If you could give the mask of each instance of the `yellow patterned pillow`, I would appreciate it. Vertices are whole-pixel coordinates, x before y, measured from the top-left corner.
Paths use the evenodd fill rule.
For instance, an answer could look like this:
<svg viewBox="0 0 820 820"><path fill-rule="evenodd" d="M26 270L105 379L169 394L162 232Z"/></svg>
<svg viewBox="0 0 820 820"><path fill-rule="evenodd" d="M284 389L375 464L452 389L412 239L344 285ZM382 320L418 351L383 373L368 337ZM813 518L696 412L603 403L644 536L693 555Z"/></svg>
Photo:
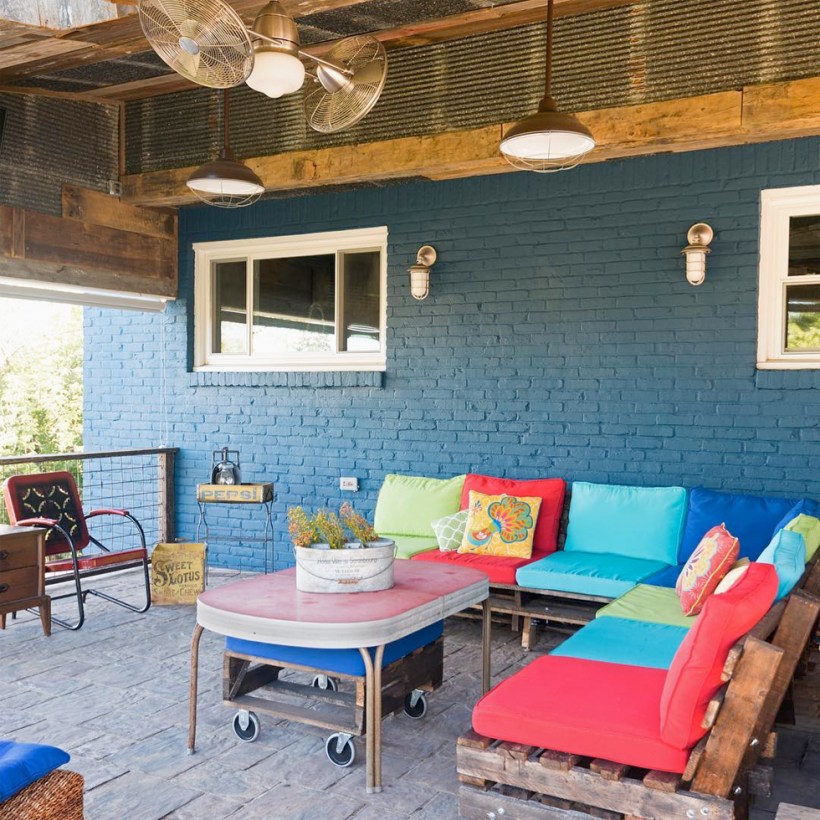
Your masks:
<svg viewBox="0 0 820 820"><path fill-rule="evenodd" d="M506 495L491 495L470 491L467 523L462 543L457 552L520 558L531 558L535 529L542 499L538 497L517 497Z"/></svg>

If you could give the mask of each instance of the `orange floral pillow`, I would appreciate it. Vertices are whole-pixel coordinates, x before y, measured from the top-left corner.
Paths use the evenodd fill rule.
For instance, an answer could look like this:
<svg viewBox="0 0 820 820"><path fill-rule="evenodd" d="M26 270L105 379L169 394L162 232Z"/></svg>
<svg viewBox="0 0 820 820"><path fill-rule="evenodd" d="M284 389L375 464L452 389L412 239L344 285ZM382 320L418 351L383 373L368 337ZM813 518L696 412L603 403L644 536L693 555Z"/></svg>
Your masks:
<svg viewBox="0 0 820 820"><path fill-rule="evenodd" d="M713 593L722 579L732 567L739 554L739 541L726 530L725 525L722 524L711 529L705 534L678 577L675 589L680 601L683 613L687 616L697 615L700 611L709 595Z"/></svg>

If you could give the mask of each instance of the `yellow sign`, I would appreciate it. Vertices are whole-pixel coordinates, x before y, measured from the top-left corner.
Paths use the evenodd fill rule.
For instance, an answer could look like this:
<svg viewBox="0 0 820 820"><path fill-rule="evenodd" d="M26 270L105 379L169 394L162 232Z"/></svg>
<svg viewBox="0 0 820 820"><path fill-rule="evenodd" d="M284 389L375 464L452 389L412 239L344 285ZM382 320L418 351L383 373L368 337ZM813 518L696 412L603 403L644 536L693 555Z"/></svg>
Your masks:
<svg viewBox="0 0 820 820"><path fill-rule="evenodd" d="M191 604L196 603L197 595L204 591L205 571L205 543L158 543L152 554L152 574L151 594L153 604L164 605Z"/></svg>
<svg viewBox="0 0 820 820"><path fill-rule="evenodd" d="M202 503L261 503L271 501L273 497L273 483L258 483L254 484L224 485L204 484L197 485L197 500Z"/></svg>

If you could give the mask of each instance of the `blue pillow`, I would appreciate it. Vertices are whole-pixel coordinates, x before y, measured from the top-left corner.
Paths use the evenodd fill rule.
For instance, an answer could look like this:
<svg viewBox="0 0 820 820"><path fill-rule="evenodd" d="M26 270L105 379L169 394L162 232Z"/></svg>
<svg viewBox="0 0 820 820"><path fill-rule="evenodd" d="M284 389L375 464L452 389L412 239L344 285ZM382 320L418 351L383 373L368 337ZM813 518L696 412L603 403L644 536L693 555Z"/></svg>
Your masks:
<svg viewBox="0 0 820 820"><path fill-rule="evenodd" d="M695 488L689 492L689 507L678 561L669 563L683 563L687 561L709 529L723 523L731 534L739 539L740 556L755 560L767 545L780 522L797 504L796 499L773 498L723 493L701 488Z"/></svg>
<svg viewBox="0 0 820 820"><path fill-rule="evenodd" d="M759 556L758 562L772 564L775 568L779 582L778 592L776 600L780 600L788 595L802 576L805 568L805 558L806 550L804 538L800 533L780 528L775 534L770 543Z"/></svg>
<svg viewBox="0 0 820 820"><path fill-rule="evenodd" d="M595 484L583 482L573 482L565 551L618 554L625 557L658 561L668 564L675 564L686 510L686 489L679 487L647 487Z"/></svg>
<svg viewBox="0 0 820 820"><path fill-rule="evenodd" d="M8 799L26 787L69 761L71 756L57 747L35 744L19 743L8 740L0 740L0 803Z"/></svg>

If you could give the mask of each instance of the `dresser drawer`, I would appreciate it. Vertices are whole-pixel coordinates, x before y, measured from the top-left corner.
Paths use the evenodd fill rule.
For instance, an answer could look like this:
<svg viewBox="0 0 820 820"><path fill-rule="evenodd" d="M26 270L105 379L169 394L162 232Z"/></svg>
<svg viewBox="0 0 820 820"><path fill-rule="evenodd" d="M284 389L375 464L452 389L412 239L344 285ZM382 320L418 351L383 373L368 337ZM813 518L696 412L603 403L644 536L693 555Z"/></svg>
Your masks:
<svg viewBox="0 0 820 820"><path fill-rule="evenodd" d="M27 568L16 569L0 573L0 605L13 601L38 596L39 571L37 567L25 567Z"/></svg>
<svg viewBox="0 0 820 820"><path fill-rule="evenodd" d="M37 547L39 535L24 535L0 538L0 573L10 570L26 567L36 567L38 560L38 551Z"/></svg>

